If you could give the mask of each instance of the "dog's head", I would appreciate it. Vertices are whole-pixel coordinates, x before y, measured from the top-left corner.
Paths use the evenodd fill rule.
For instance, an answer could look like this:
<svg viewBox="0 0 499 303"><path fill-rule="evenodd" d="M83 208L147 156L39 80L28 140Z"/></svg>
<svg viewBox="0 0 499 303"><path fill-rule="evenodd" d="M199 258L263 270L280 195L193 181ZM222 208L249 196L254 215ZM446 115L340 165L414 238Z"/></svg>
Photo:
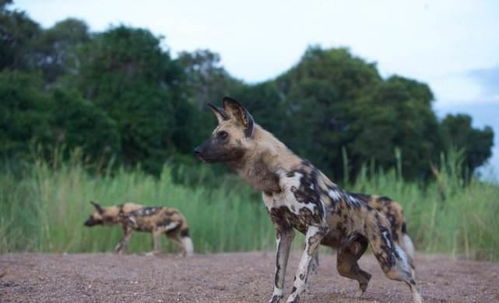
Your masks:
<svg viewBox="0 0 499 303"><path fill-rule="evenodd" d="M107 209L102 207L97 203L93 201L89 202L94 206L95 210L94 211L90 216L84 223L85 226L90 227L97 225L111 224L114 223L115 219L113 215L108 214Z"/></svg>
<svg viewBox="0 0 499 303"><path fill-rule="evenodd" d="M195 148L194 152L197 157L207 162L231 162L240 160L253 145L253 138L255 127L254 121L250 113L237 101L226 96L223 100L223 108L219 108L211 104L208 105L215 115L219 123L212 133L211 137Z"/></svg>

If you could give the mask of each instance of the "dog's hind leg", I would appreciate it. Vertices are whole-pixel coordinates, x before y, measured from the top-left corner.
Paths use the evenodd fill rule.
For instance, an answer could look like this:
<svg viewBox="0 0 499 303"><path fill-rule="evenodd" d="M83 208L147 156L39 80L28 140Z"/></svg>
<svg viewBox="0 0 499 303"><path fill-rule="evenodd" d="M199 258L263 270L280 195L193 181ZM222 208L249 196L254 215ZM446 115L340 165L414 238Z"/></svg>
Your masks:
<svg viewBox="0 0 499 303"><path fill-rule="evenodd" d="M171 241L175 243L182 256L186 256L187 254L186 248L184 246L181 240L179 233L173 232L168 233L167 231L166 235Z"/></svg>
<svg viewBox="0 0 499 303"><path fill-rule="evenodd" d="M342 244L338 250L337 255L337 269L340 275L352 279L357 280L359 284L359 295L363 294L367 288L371 275L360 268L357 262L367 249L368 243L367 239L363 236L356 234L351 236L345 241Z"/></svg>
<svg viewBox="0 0 499 303"><path fill-rule="evenodd" d="M128 242L130 239L133 233L132 228L128 227L123 227L124 232L124 236L120 242L119 242L115 248L115 253L120 254L122 254L126 247Z"/></svg>
<svg viewBox="0 0 499 303"><path fill-rule="evenodd" d="M422 298L417 287L414 277L415 276L414 271L410 264L410 258L402 248L393 242L390 232L386 225L381 220L377 220L376 225L371 227L368 231L370 244L374 254L387 277L393 280L402 281L410 287L414 303L422 303Z"/></svg>

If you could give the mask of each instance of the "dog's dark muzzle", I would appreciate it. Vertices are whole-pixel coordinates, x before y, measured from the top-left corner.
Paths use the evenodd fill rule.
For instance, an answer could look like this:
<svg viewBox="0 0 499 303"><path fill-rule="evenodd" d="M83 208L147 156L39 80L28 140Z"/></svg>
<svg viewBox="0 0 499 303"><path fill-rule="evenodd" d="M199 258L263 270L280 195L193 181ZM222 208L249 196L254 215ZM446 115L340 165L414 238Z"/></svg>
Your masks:
<svg viewBox="0 0 499 303"><path fill-rule="evenodd" d="M198 146L194 149L194 155L199 159L204 161L211 162L209 159L210 157L207 156L207 150L209 150L210 144L209 139Z"/></svg>
<svg viewBox="0 0 499 303"><path fill-rule="evenodd" d="M195 156L200 159L202 159L202 154L203 156L201 146L197 146L194 150L194 152L193 150Z"/></svg>

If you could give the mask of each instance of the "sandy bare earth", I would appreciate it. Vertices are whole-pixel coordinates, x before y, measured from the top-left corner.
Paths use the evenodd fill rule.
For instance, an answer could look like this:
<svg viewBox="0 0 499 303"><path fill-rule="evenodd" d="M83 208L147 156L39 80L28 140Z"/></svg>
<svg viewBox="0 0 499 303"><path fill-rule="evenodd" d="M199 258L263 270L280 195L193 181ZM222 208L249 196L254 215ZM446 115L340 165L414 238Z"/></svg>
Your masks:
<svg viewBox="0 0 499 303"><path fill-rule="evenodd" d="M86 254L65 255L57 254L12 254L0 255L0 302L72 302L208 302L266 302L271 294L275 259L272 252L252 252L208 255L198 255L191 258L183 258L171 255L152 257L138 255ZM444 256L422 255L417 257L418 277L425 302L499 302L499 263L492 263L454 260ZM360 266L373 274L369 288L362 298L355 298L356 282L340 277L336 272L334 255L322 255L319 273L311 278L310 290L302 298L302 302L362 302L411 302L410 293L406 285L386 279L372 256L363 256ZM291 256L285 290L290 291L294 271L300 255L297 251Z"/></svg>

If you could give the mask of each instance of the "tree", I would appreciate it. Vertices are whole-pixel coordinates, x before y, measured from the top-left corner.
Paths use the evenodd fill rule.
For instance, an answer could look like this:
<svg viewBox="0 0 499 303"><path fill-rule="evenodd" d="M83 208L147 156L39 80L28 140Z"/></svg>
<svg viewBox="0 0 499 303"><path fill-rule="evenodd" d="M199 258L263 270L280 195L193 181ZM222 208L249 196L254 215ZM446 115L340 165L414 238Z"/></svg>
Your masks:
<svg viewBox="0 0 499 303"><path fill-rule="evenodd" d="M41 29L39 25L28 17L25 13L20 11L6 9L13 1L2 1L0 4L0 71L7 69L11 69L27 71L33 69L34 65L33 55L34 51L34 42L41 33Z"/></svg>
<svg viewBox="0 0 499 303"><path fill-rule="evenodd" d="M198 50L192 53L186 52L180 52L178 60L184 71L185 77L184 88L189 94L190 102L195 105L198 109L202 109L208 103L212 103L218 101L221 97L229 94L243 84L239 81L231 77L227 72L220 64L220 56L208 50Z"/></svg>
<svg viewBox="0 0 499 303"><path fill-rule="evenodd" d="M182 98L179 88L182 70L170 57L169 53L161 48L161 39L156 37L146 30L119 26L100 34L89 43L82 47L79 58L81 66L75 80L84 97L95 102L96 106L103 110L116 122L121 138L122 159L125 163L133 165L141 164L148 171L156 174L160 172L162 164L175 148L172 139L175 120L175 99Z"/></svg>
<svg viewBox="0 0 499 303"><path fill-rule="evenodd" d="M275 80L279 93L283 97L287 112L287 117L285 142L299 153L318 165L330 175L337 178L341 177L342 167L342 158L341 149L353 139L349 130L349 124L356 118L353 111L356 106L381 80L374 64L368 63L359 58L352 56L347 49L336 49L324 50L318 47L311 47L305 53L300 62Z"/></svg>
<svg viewBox="0 0 499 303"><path fill-rule="evenodd" d="M41 83L40 79L33 75L15 71L11 72L5 71L0 73L0 156L4 159L24 159L29 156L30 150L30 142L44 145L48 145L51 141L50 120L50 101L41 89Z"/></svg>
<svg viewBox="0 0 499 303"><path fill-rule="evenodd" d="M429 174L429 163L437 158L441 149L439 145L438 122L431 108L431 103L433 96L429 87L425 84L398 76L393 76L379 84L370 96L361 102L355 110L355 115L358 117L352 125L354 141L349 145L354 157L358 157L364 161L375 160L378 165L385 168L394 167L395 161L394 152L396 148L400 149L402 156L402 171L405 177L412 178L423 178Z"/></svg>
<svg viewBox="0 0 499 303"><path fill-rule="evenodd" d="M449 114L441 121L441 137L444 143L444 147L448 150L452 148L462 149L464 153L464 163L469 173L473 173L476 168L485 163L486 160L492 155L491 150L493 145L494 131L488 126L480 130L472 127L472 119L469 115L463 114L457 114L455 115Z"/></svg>
<svg viewBox="0 0 499 303"><path fill-rule="evenodd" d="M61 89L57 89L52 92L52 109L51 126L53 139L55 146L65 146L67 151L70 152L76 148L81 148L88 161L94 162L99 161L105 163L112 156L118 154L120 147L120 138L116 123L110 117L91 102L82 98L77 91L66 91Z"/></svg>
<svg viewBox="0 0 499 303"><path fill-rule="evenodd" d="M76 19L66 19L45 30L23 12L9 9L12 0L0 1L0 145L0 156L11 159L24 158L29 151L29 142L40 143L48 151L54 146L65 146L69 149L82 148L86 158L94 162L116 155L119 163L131 166L141 165L148 172L158 175L164 161L173 156L189 163L191 149L208 135L214 123L210 112L204 109L207 102L218 102L226 94L242 101L260 124L272 132L303 157L307 158L334 178L343 178L343 151L347 151L351 176L355 176L367 161L382 169L394 167L396 148L401 151L404 178L423 179L428 177L430 163L438 161L438 156L451 147L465 150L466 168L471 172L490 158L493 134L491 128L473 129L470 116L450 114L439 124L432 109L433 94L427 84L398 76L382 79L375 64L355 56L346 48L326 49L315 46L308 49L297 64L275 79L255 84L247 84L231 76L222 65L219 55L208 50L180 53L178 59L172 59L162 40L145 29L120 26L92 35L84 22Z"/></svg>
<svg viewBox="0 0 499 303"><path fill-rule="evenodd" d="M41 69L46 83L53 83L59 77L63 75L76 72L80 63L77 56L77 48L83 44L90 41L90 35L88 31L88 27L83 21L69 17L68 19L58 22L52 27L42 32L39 36L36 42L36 46L35 63L37 68Z"/></svg>

